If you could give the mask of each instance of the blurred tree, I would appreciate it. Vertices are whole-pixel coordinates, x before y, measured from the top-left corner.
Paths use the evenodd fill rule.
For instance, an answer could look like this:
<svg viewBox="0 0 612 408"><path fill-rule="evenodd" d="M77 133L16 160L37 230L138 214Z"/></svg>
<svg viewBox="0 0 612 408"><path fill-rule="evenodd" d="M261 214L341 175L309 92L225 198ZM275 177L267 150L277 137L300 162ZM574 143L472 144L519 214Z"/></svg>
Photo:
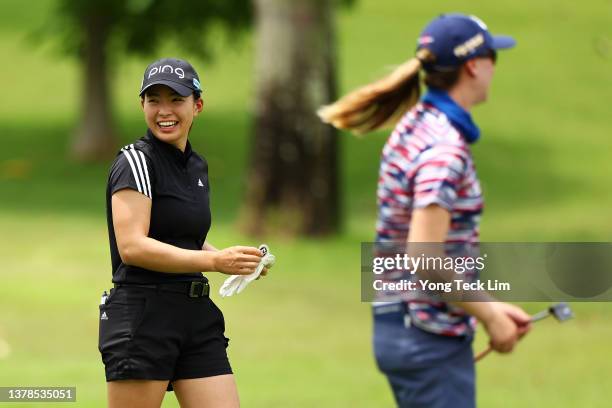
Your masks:
<svg viewBox="0 0 612 408"><path fill-rule="evenodd" d="M290 234L323 235L335 232L339 229L338 137L336 131L319 120L315 112L320 106L333 100L336 96L334 18L334 0L254 0L256 13L256 75L255 124L251 151L246 204L244 211L247 231L254 234L263 231L265 225L276 222L275 226Z"/></svg>
<svg viewBox="0 0 612 408"><path fill-rule="evenodd" d="M223 27L232 35L247 27L252 18L252 8L250 0L58 0L58 18L51 23L52 30L63 38L62 47L65 52L77 56L81 61L83 80L81 121L72 146L72 153L80 160L90 160L103 158L115 153L116 141L109 96L109 75L113 69L113 61L122 53L152 54L163 39L175 38L185 50L205 58L211 56L211 47L206 40L211 29L217 26Z"/></svg>

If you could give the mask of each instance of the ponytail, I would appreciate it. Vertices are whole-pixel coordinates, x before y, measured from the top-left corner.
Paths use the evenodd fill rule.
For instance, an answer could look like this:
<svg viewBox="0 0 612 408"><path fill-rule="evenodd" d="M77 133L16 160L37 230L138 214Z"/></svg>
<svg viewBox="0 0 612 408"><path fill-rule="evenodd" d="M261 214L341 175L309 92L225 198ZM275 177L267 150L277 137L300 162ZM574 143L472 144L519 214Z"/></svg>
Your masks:
<svg viewBox="0 0 612 408"><path fill-rule="evenodd" d="M398 67L389 75L381 79L357 89L330 105L323 106L317 112L322 121L340 129L350 130L357 134L361 134L395 124L404 114L418 102L420 95L420 82L419 73L424 62L428 62L434 57L428 49L422 49L417 52L416 57L409 60Z"/></svg>

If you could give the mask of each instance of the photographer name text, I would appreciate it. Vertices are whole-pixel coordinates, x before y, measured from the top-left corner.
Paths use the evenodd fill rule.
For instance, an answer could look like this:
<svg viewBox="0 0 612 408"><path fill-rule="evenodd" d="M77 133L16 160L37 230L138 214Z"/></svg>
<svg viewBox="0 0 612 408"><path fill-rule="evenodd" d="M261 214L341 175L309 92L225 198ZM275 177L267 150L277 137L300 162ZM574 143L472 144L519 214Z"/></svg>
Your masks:
<svg viewBox="0 0 612 408"><path fill-rule="evenodd" d="M373 280L373 289L377 291L426 291L450 293L454 291L510 291L511 287L510 283L497 280L477 280L469 282L461 280L455 280L448 282L434 282L426 279L414 281L409 280L387 281L381 279Z"/></svg>

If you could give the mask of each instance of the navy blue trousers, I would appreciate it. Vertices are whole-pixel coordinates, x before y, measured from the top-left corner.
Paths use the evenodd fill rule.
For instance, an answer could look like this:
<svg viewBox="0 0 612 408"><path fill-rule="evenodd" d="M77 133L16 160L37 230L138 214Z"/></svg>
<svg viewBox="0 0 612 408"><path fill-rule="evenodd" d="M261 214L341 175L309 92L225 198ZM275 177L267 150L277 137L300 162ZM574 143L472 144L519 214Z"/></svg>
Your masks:
<svg viewBox="0 0 612 408"><path fill-rule="evenodd" d="M396 308L387 306L374 308L374 350L377 364L382 373L386 375L399 408L475 408L475 371L472 348L473 336L450 337L429 333L411 324L402 305L398 304Z"/></svg>

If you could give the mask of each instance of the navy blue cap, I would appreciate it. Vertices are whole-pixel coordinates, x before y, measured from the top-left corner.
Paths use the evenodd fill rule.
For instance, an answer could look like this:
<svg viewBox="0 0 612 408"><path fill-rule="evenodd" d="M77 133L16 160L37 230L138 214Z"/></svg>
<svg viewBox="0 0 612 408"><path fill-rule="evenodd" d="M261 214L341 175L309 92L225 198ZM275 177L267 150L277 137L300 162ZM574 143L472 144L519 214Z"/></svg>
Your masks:
<svg viewBox="0 0 612 408"><path fill-rule="evenodd" d="M183 96L188 96L195 92L201 93L202 91L198 75L193 67L186 61L173 58L163 58L152 63L147 67L144 73L143 80L141 85L140 96L144 94L147 89L154 85L165 85L171 88L179 94Z"/></svg>
<svg viewBox="0 0 612 408"><path fill-rule="evenodd" d="M417 50L426 49L430 50L435 57L434 61L424 63L425 69L440 69L456 67L472 58L485 55L493 50L512 48L516 45L516 41L510 36L495 36L491 35L485 23L476 17L455 13L441 15L429 23L418 37Z"/></svg>

